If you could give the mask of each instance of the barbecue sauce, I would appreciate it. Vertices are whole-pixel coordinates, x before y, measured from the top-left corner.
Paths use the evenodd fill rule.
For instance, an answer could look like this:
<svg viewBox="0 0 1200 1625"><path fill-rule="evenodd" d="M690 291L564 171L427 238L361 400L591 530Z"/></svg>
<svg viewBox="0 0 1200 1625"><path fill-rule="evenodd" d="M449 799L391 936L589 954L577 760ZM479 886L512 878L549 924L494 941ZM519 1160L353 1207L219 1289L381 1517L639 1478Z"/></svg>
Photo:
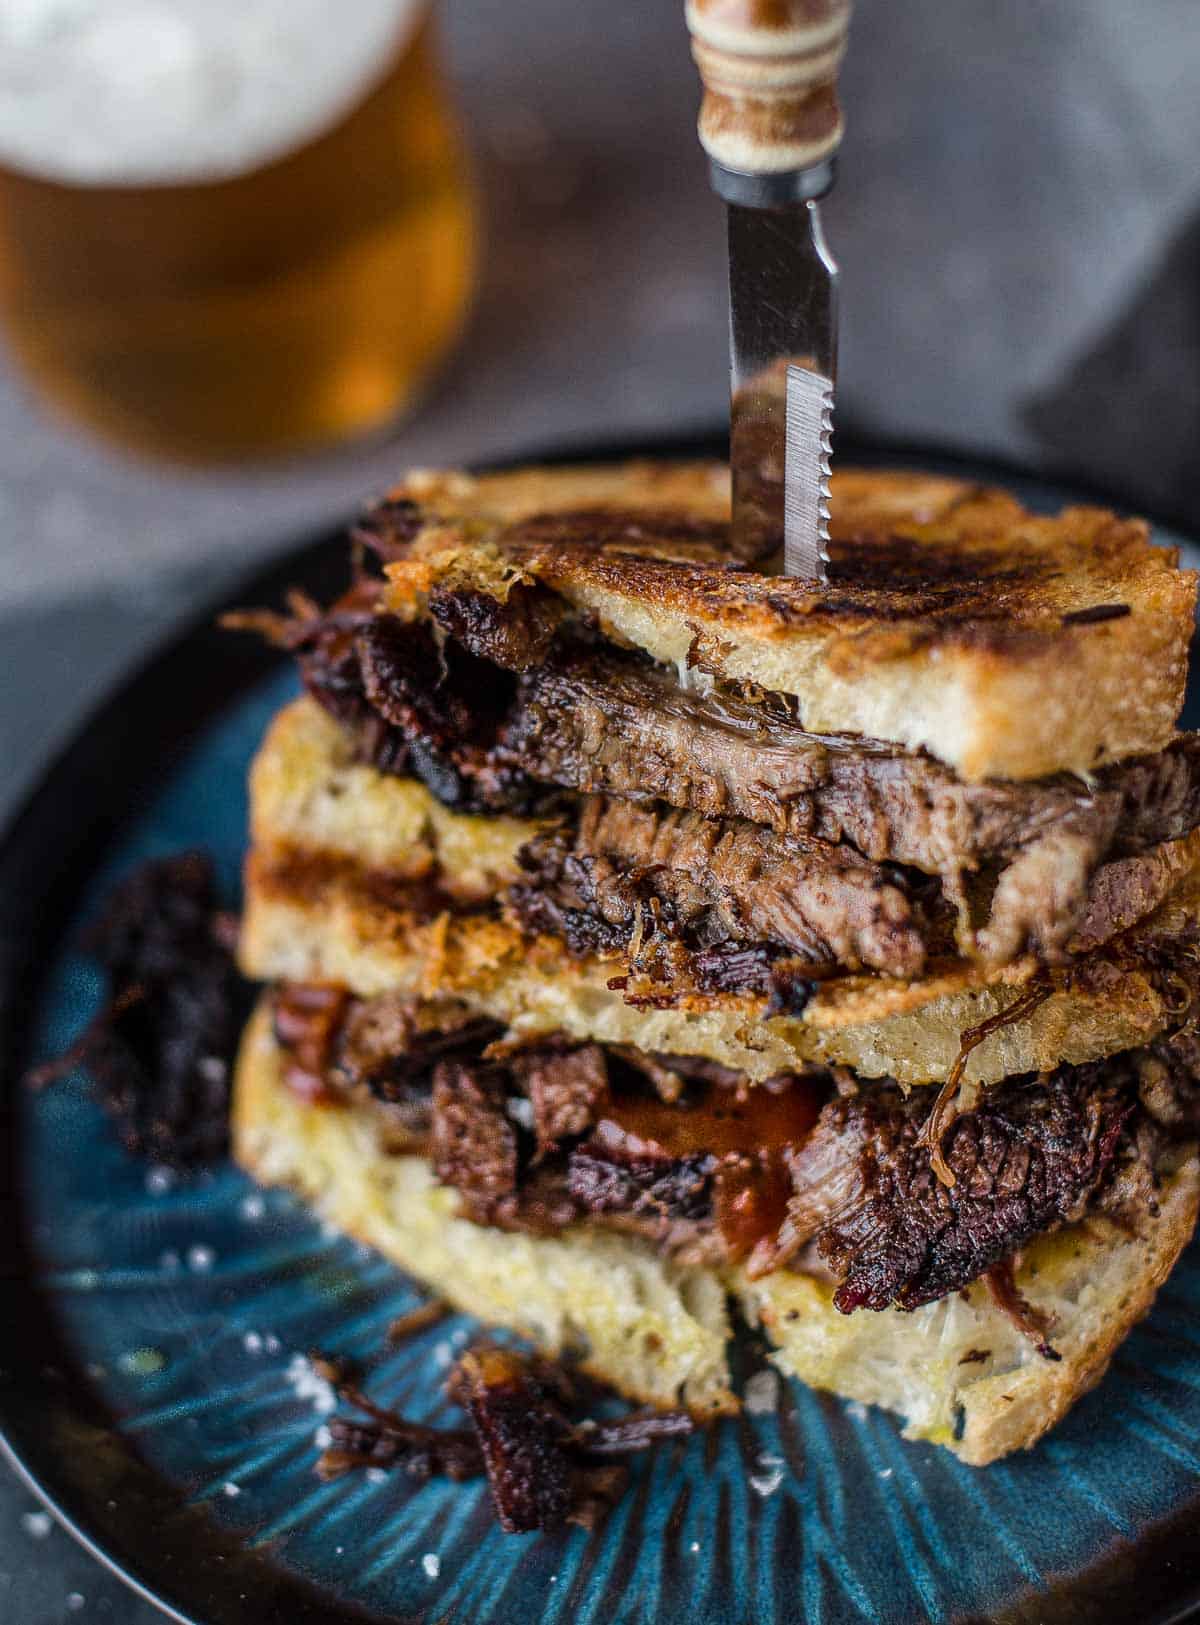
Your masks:
<svg viewBox="0 0 1200 1625"><path fill-rule="evenodd" d="M737 1089L711 1084L695 1104L670 1104L644 1096L610 1096L603 1106L592 1137L595 1143L616 1160L673 1162L699 1156L712 1156L716 1224L732 1258L744 1258L760 1240L776 1235L785 1218L792 1184L784 1156L805 1141L815 1124L827 1092L814 1080L795 1078L780 1087L766 1085Z"/></svg>

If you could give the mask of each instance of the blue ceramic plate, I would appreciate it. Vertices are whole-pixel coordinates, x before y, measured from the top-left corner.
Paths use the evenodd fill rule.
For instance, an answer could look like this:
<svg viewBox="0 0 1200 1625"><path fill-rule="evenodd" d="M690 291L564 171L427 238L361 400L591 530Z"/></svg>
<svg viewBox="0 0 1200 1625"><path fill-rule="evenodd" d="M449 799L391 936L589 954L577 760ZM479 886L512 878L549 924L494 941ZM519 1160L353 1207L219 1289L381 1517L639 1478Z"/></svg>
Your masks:
<svg viewBox="0 0 1200 1625"><path fill-rule="evenodd" d="M80 1077L33 1096L16 1082L25 1065L64 1050L97 1005L98 979L72 943L114 878L145 858L200 844L215 852L232 903L244 845L246 768L271 712L296 690L293 675L250 641L217 634L207 616L103 708L64 755L13 829L0 860L0 987L8 1127L0 1229L8 1302L0 1324L0 1416L11 1458L90 1548L177 1618L203 1625L292 1625L350 1619L567 1622L814 1622L927 1620L1164 1621L1183 1614L1200 1593L1200 1257L1191 1249L1103 1383L1035 1453L977 1472L931 1446L906 1444L888 1416L782 1384L776 1413L749 1415L639 1461L631 1490L598 1532L507 1538L494 1525L482 1486L361 1474L324 1486L312 1474L328 1400L296 1360L308 1349L377 1357L389 1320L419 1300L413 1286L375 1254L324 1229L287 1195L260 1192L230 1165L184 1180L126 1158ZM388 1355L371 1381L374 1393L420 1420L441 1412L440 1375L474 1328L462 1317L442 1322ZM328 592L342 571L340 548L328 540L310 546L239 594L241 601L274 601L289 580ZM1065 493L1020 482L1028 501L1055 505Z"/></svg>

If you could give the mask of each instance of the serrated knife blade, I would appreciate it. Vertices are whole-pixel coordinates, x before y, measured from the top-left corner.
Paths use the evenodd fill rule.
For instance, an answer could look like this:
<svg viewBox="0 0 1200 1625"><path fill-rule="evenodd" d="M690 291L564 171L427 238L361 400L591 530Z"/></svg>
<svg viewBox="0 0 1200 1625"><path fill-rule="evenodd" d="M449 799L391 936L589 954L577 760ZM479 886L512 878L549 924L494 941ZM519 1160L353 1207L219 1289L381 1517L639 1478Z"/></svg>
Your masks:
<svg viewBox="0 0 1200 1625"><path fill-rule="evenodd" d="M821 580L828 559L829 483L837 352L837 267L823 235L818 199L832 182L832 164L789 175L743 176L713 164L714 185L728 203L731 373L731 454L735 548L744 558L763 560L782 551L786 573Z"/></svg>
<svg viewBox="0 0 1200 1625"><path fill-rule="evenodd" d="M833 379L801 365L788 364L786 376L786 404L784 496L784 573L795 576L822 580L829 558L830 487L832 443Z"/></svg>

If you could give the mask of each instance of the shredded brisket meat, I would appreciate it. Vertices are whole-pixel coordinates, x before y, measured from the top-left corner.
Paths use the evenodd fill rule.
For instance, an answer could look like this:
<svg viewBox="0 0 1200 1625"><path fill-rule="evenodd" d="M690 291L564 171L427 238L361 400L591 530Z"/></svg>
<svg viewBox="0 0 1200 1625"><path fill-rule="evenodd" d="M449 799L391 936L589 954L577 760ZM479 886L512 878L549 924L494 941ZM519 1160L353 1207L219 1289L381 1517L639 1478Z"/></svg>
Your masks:
<svg viewBox="0 0 1200 1625"><path fill-rule="evenodd" d="M713 1199L712 1179L718 1160L707 1154L670 1158L636 1158L618 1162L585 1146L572 1152L568 1167L568 1187L582 1212L594 1218L612 1214L649 1222L654 1229L669 1233L676 1221L705 1222L711 1219Z"/></svg>
<svg viewBox="0 0 1200 1625"><path fill-rule="evenodd" d="M351 530L351 539L360 548L365 548L383 564L405 557L420 531L433 521L433 517L414 501L406 498L386 498L374 504Z"/></svg>
<svg viewBox="0 0 1200 1625"><path fill-rule="evenodd" d="M1047 959L1061 958L1086 909L1089 880L1100 863L1179 838L1200 823L1200 739L1183 735L1159 755L1109 767L1091 790L1068 778L1031 784L964 784L934 760L863 740L835 739L805 734L781 702L692 693L666 672L635 656L587 650L545 664L522 679L501 747L532 776L576 791L656 800L715 819L743 818L773 831L851 848L874 863L904 865L940 878L947 900L960 909L990 959L1008 959L1027 948ZM978 872L988 882L981 897L967 897L966 879Z"/></svg>
<svg viewBox="0 0 1200 1625"><path fill-rule="evenodd" d="M171 1166L186 1166L215 1160L227 1150L231 1070L243 1023L249 1011L250 989L239 977L234 960L235 921L220 910L213 864L203 852L188 852L142 865L117 887L83 944L108 976L108 997L101 1011L65 1056L30 1075L32 1085L45 1084L80 1066L87 1070L101 1102L115 1119L126 1150Z"/></svg>
<svg viewBox="0 0 1200 1625"><path fill-rule="evenodd" d="M804 935L844 940L863 965L884 970L921 961L906 920L889 918L899 888L863 869L857 889L845 879L857 864L897 865L939 878L945 906L958 911L960 940L997 963L1031 950L1049 961L1061 959L1088 913L1089 885L1098 866L1182 837L1200 823L1200 739L1184 734L1156 756L1110 766L1090 788L1068 777L1029 784L966 785L931 758L866 740L806 734L784 696L697 690L639 654L607 645L545 588L517 584L503 603L481 594L434 589L430 622L411 624L375 611L378 584L365 577L329 612L295 598L290 617L241 616L232 621L262 629L296 653L308 690L354 735L360 756L384 772L414 774L449 806L463 811L543 811L566 791L657 802L712 820L748 821L774 833L839 849L832 873L816 882L830 893ZM1101 909L1093 907L1086 926L1094 941L1118 928L1144 887L1146 875L1116 871ZM601 911L565 909L550 899L540 909L544 929L558 910L571 941L614 944L618 929ZM745 894L736 881L723 889L744 916L765 907L762 884ZM713 842L746 849L751 839L723 825ZM659 881L658 892L688 891L691 875ZM868 896L885 911L881 922L864 932Z"/></svg>
<svg viewBox="0 0 1200 1625"><path fill-rule="evenodd" d="M597 1045L544 1044L531 1051L519 1052L508 1062L516 1085L530 1102L538 1158L560 1151L563 1145L588 1132L603 1102L608 1089L608 1071L603 1051Z"/></svg>
<svg viewBox="0 0 1200 1625"><path fill-rule="evenodd" d="M666 806L592 795L583 799L574 826L547 834L523 849L520 861L531 879L510 894L517 914L536 929L555 923L574 950L597 951L625 946L640 933L640 958L665 937L691 949L737 953L761 944L823 973L834 967L875 969L895 977L915 977L923 971L928 943L947 947L952 939L945 916L929 921L921 894L929 883L874 865L847 846L834 847L811 837L781 837L745 819L714 820Z"/></svg>
<svg viewBox="0 0 1200 1625"><path fill-rule="evenodd" d="M303 1098L318 1099L325 1093L332 1046L342 1032L349 1007L349 996L344 988L326 984L286 984L277 991L273 1007L274 1036L288 1054L287 1087Z"/></svg>
<svg viewBox="0 0 1200 1625"><path fill-rule="evenodd" d="M494 743L511 705L516 686L499 667L478 659L451 639L439 645L428 625L410 626L390 616L374 616L358 633L355 641L365 698L372 710L405 741L408 752L407 770L421 780L447 807L474 812L498 809L525 813L544 797L515 760L501 757Z"/></svg>
<svg viewBox="0 0 1200 1625"><path fill-rule="evenodd" d="M363 573L337 602L325 610L299 593L290 595L287 615L260 610L226 615L222 623L232 629L254 631L294 654L306 689L353 737L360 759L384 773L416 776L447 806L466 812L497 811L528 812L552 798L544 786L535 785L512 759L495 750L496 739L515 698L515 680L499 666L476 657L454 639L438 639L429 623L409 625L395 617L376 613L379 581Z"/></svg>
<svg viewBox="0 0 1200 1625"><path fill-rule="evenodd" d="M354 1105L372 1111L388 1151L427 1150L433 1127L433 1095L436 1067L462 1056L475 1060L502 1031L500 1025L449 1002L419 1007L407 996L383 995L368 1000L352 999L342 990L322 984L283 984L274 991L274 1035L289 1057L284 1083L304 1099Z"/></svg>
<svg viewBox="0 0 1200 1625"><path fill-rule="evenodd" d="M428 1094L435 1066L458 1055L476 1055L501 1032L500 1024L460 1008L442 1004L418 1020L410 999L388 994L369 1001L356 1001L341 1029L333 1065L338 1087L352 1094L364 1089L387 1105L406 1105Z"/></svg>
<svg viewBox="0 0 1200 1625"><path fill-rule="evenodd" d="M317 1462L317 1475L328 1482L354 1469L376 1468L384 1470L400 1467L410 1476L422 1480L442 1475L459 1481L482 1475L484 1461L477 1437L470 1429L444 1429L411 1422L373 1403L353 1384L338 1384L340 1398L365 1414L367 1420L333 1417L328 1424L331 1441Z"/></svg>
<svg viewBox="0 0 1200 1625"><path fill-rule="evenodd" d="M1050 1077L1011 1081L989 1091L976 1109L958 1115L945 1136L942 1153L956 1180L948 1187L934 1172L929 1149L919 1140L928 1104L885 1085L830 1104L813 1138L792 1160L794 1195L804 1220L794 1225L793 1241L816 1239L818 1251L840 1282L833 1301L842 1312L895 1305L910 1309L942 1297L969 1283L1039 1234L1079 1216L1111 1164L1122 1128L1135 1106L1128 1080L1108 1067L1062 1068ZM829 1153L819 1142L824 1134L837 1140L836 1208L824 1208L821 1183L810 1178L804 1163L811 1146L822 1176L828 1171Z"/></svg>
<svg viewBox="0 0 1200 1625"><path fill-rule="evenodd" d="M569 1523L592 1528L624 1488L628 1474L622 1460L663 1440L688 1435L696 1425L686 1412L632 1412L616 1418L594 1420L578 1415L589 1395L563 1366L532 1354L484 1343L466 1351L450 1373L447 1396L469 1414L470 1428L438 1428L410 1421L370 1400L353 1382L337 1381L339 1397L362 1417L335 1416L328 1423L331 1441L317 1462L317 1474L327 1481L359 1468L400 1469L421 1480L437 1474L461 1481L486 1474L497 1519L508 1533L560 1528Z"/></svg>
<svg viewBox="0 0 1200 1625"><path fill-rule="evenodd" d="M485 1347L465 1354L455 1370L449 1392L469 1413L482 1451L498 1517L506 1532L560 1527L567 1522L572 1500L572 1462L565 1446L571 1428L566 1412L570 1392L560 1369L501 1348Z"/></svg>
<svg viewBox="0 0 1200 1625"><path fill-rule="evenodd" d="M745 1259L751 1275L766 1274L813 1250L836 1280L838 1309L917 1308L985 1276L1036 1237L1093 1211L1134 1224L1154 1209L1157 1165L1166 1150L1200 1131L1200 1039L1187 1034L1098 1062L1005 1081L953 1117L939 1147L953 1184L939 1178L926 1131L933 1093L821 1069L747 1089L738 1076L704 1061L546 1039L516 1049L461 1020L444 1041L422 1034L410 1086L425 1089L426 1136L402 1147L430 1155L440 1180L459 1191L465 1213L476 1222L548 1234L582 1220L643 1236L673 1256L696 1263ZM380 1099L393 1086L379 1069L368 1069L361 1088ZM393 1009L375 1026L402 1036L414 1023ZM352 1000L342 1028L371 1024ZM346 1040L333 1037L328 1053L341 1054Z"/></svg>
<svg viewBox="0 0 1200 1625"><path fill-rule="evenodd" d="M1058 1362L1061 1358L1048 1339L1053 1329L1053 1316L1034 1308L1019 1290L1016 1283L1014 1261L1011 1256L992 1266L984 1274L983 1279L993 1304L1009 1321L1019 1333L1032 1343L1044 1359Z"/></svg>
<svg viewBox="0 0 1200 1625"><path fill-rule="evenodd" d="M548 658L569 611L564 601L544 587L518 582L511 587L504 603L482 592L436 588L430 593L429 608L432 617L445 634L463 647L476 660L489 662L507 672L523 673L531 670Z"/></svg>

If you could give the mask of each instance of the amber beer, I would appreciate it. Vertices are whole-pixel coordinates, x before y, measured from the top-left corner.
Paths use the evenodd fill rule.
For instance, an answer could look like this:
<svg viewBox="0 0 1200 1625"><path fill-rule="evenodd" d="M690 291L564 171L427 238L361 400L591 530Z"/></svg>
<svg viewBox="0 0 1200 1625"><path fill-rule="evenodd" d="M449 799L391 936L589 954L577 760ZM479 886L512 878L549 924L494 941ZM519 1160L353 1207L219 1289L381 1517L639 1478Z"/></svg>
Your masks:
<svg viewBox="0 0 1200 1625"><path fill-rule="evenodd" d="M391 420L418 391L461 327L474 275L474 213L461 136L437 64L428 5L407 0L151 0L162 31L146 74L139 75L137 53L144 49L147 0L84 0L84 22L65 69L58 35L16 41L29 57L25 108L13 102L23 90L0 92L0 318L10 346L53 403L111 437L159 453L192 459L282 452L358 433ZM207 55L226 47L218 96ZM27 0L21 15L50 10L56 0ZM76 109L96 103L90 123Z"/></svg>

